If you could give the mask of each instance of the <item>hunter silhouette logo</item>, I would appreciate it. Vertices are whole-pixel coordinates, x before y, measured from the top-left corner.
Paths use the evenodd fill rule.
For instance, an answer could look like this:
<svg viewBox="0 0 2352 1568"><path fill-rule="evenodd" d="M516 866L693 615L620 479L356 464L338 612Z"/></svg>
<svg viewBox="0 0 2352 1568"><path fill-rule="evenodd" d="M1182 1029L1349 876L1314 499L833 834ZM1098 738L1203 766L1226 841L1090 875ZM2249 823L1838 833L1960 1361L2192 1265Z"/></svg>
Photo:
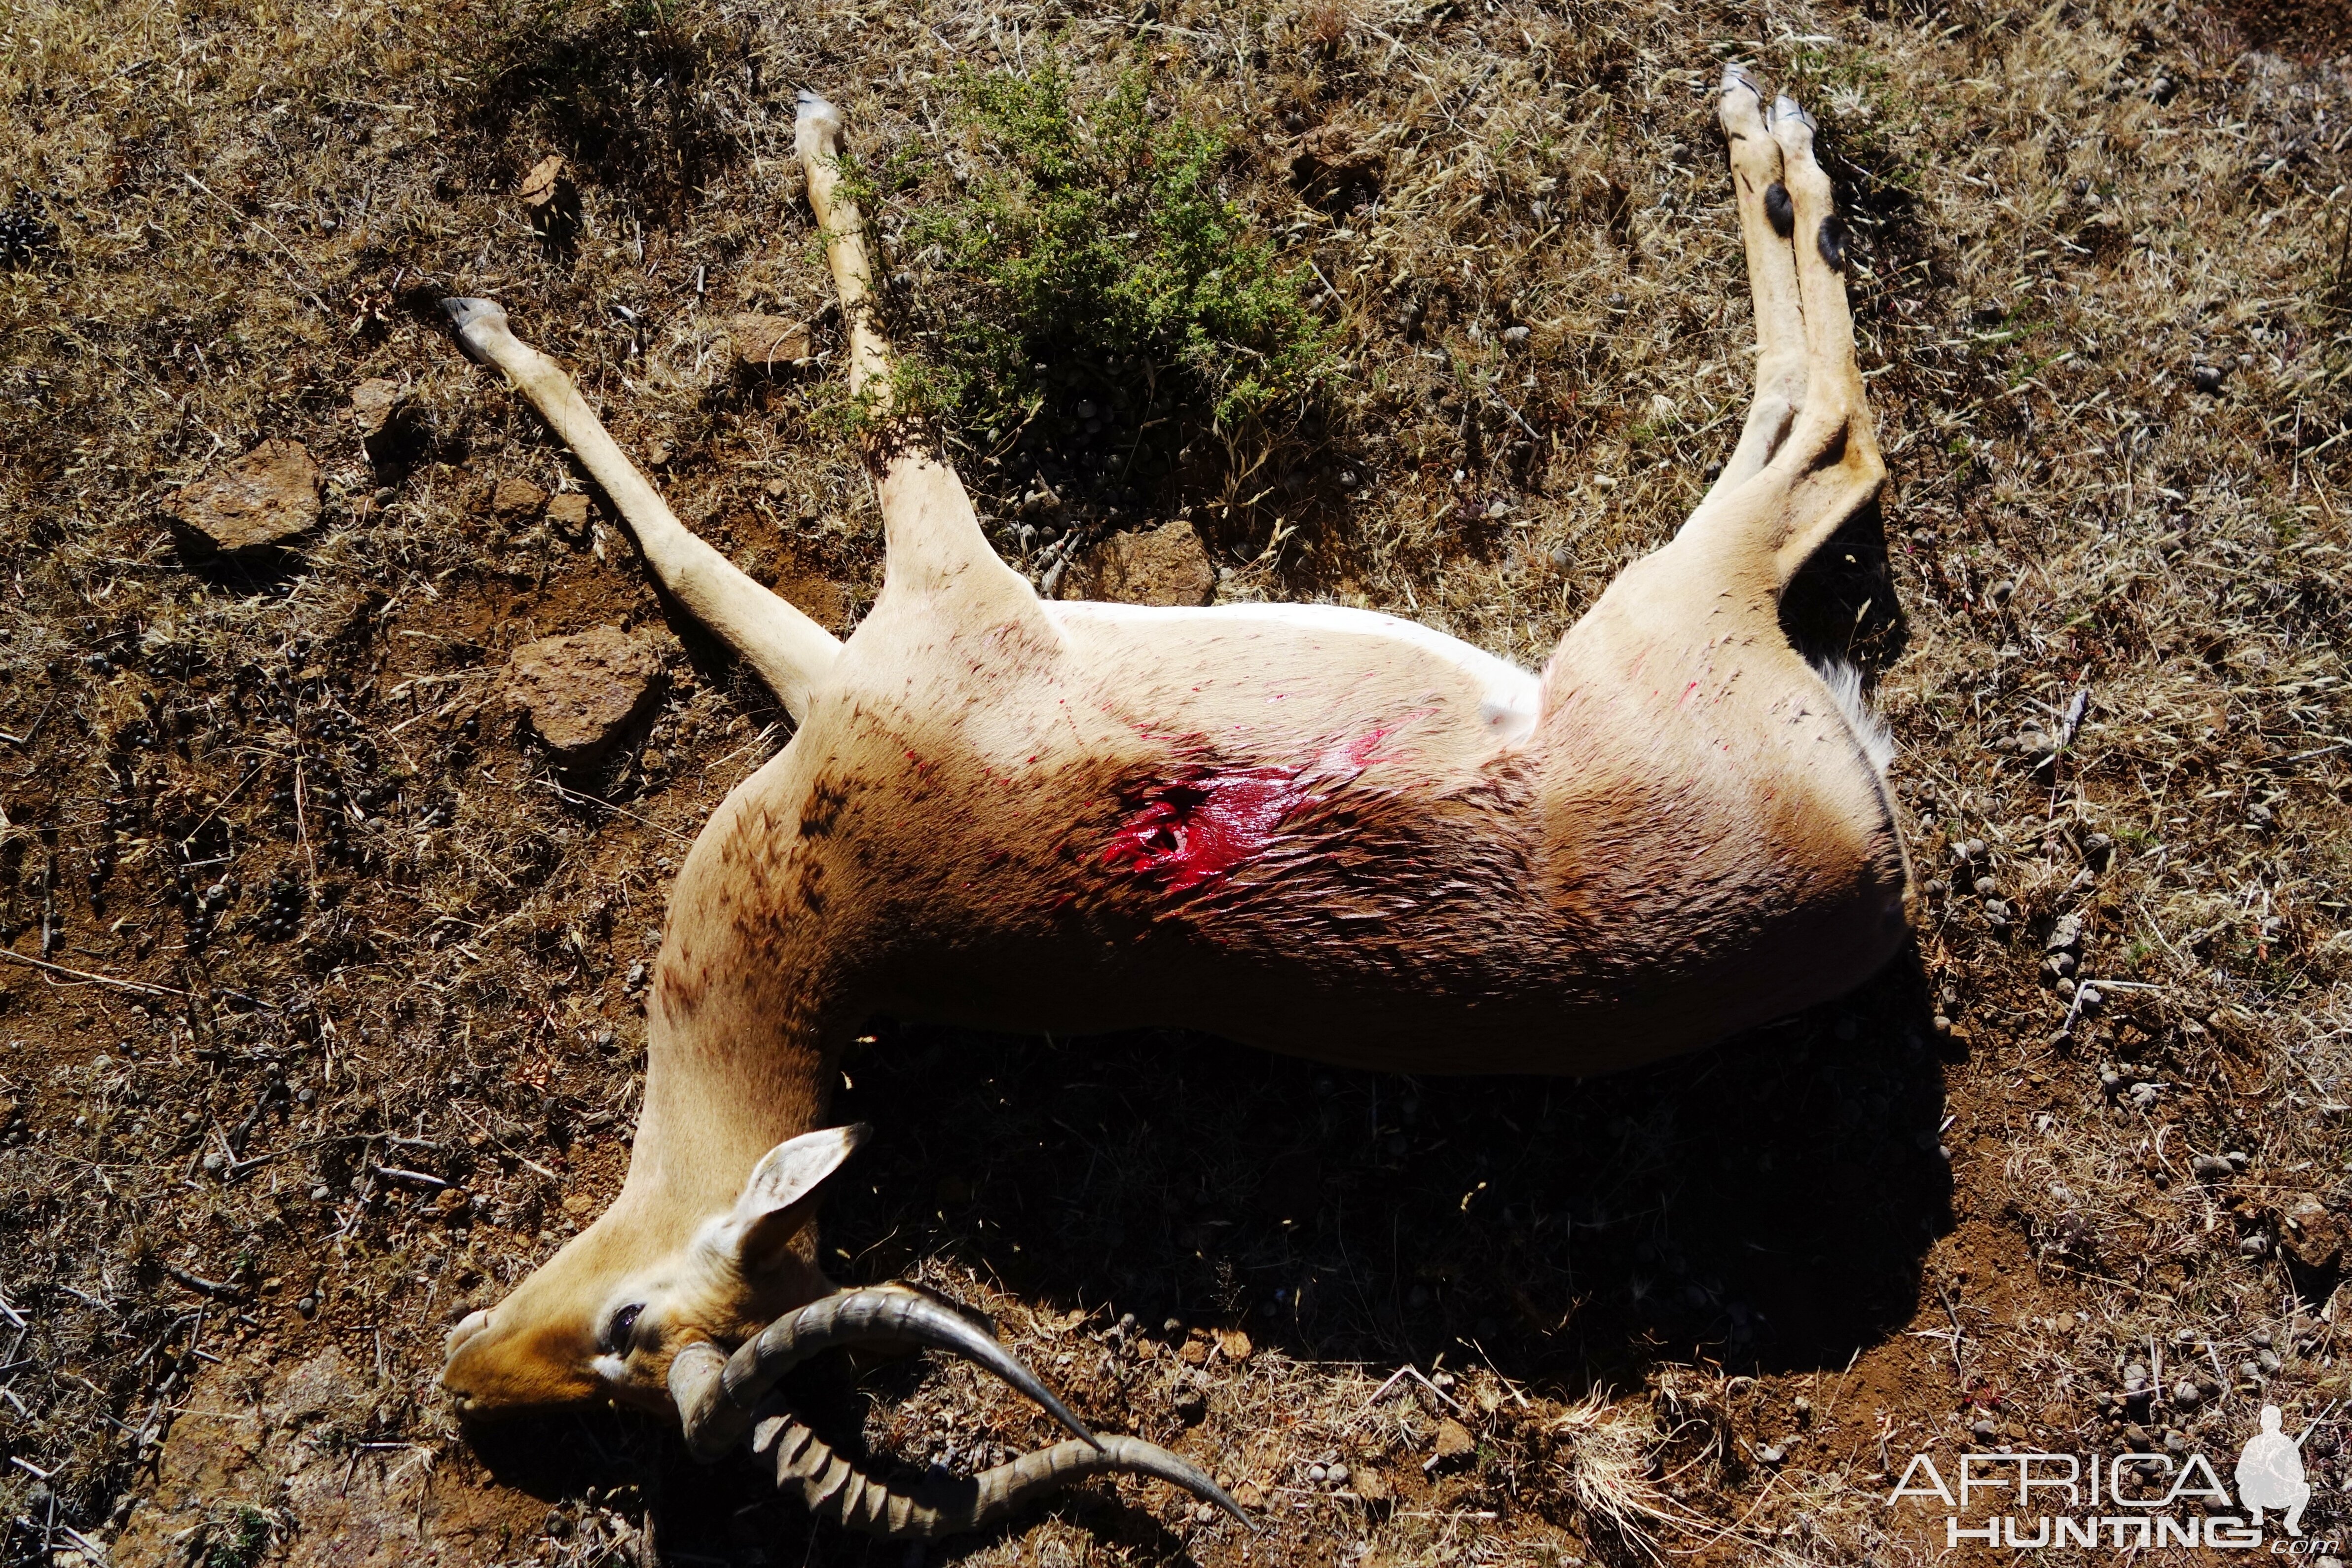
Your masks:
<svg viewBox="0 0 2352 1568"><path fill-rule="evenodd" d="M2304 1471L2302 1445L2336 1408L2331 1404L2293 1437L2284 1433L2281 1408L2267 1405L2261 1409L2259 1430L2245 1442L2234 1469L2235 1499L2203 1453L2131 1452L2106 1457L2025 1450L1958 1455L1957 1472L1948 1484L1930 1454L1915 1454L1887 1500L1890 1508L1906 1499L1935 1499L1948 1511L1942 1523L1948 1550L1968 1541L2011 1551L2110 1545L2117 1551L2179 1546L2242 1551L2261 1545L2264 1511L2277 1511L2294 1552L2308 1552L2315 1544L2304 1540L2300 1521L2314 1490ZM1990 1507L2003 1511L1969 1522L1968 1517Z"/></svg>
<svg viewBox="0 0 2352 1568"><path fill-rule="evenodd" d="M2304 1473L2301 1446L2319 1423L2315 1420L2298 1437L2289 1439L2282 1430L2283 1416L2279 1406L2265 1405L2261 1411L2261 1430L2246 1443L2234 1472L2241 1504L2248 1512L2250 1523L2259 1528L2264 1509L2284 1510L2283 1523L2289 1536L2301 1537L2300 1520L2313 1490Z"/></svg>

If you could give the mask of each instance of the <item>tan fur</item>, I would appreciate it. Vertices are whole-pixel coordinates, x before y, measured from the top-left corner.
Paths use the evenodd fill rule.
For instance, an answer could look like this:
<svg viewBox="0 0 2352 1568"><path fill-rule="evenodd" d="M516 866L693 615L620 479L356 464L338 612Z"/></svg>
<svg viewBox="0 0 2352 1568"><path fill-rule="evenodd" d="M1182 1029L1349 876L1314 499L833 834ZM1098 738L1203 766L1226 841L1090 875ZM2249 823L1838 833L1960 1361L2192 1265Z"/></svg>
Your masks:
<svg viewBox="0 0 2352 1568"><path fill-rule="evenodd" d="M1725 476L1670 544L1626 570L1549 661L1533 732L1503 740L1479 717L1485 692L1460 660L1379 633L1256 617L1056 616L990 549L955 474L920 449L877 455L887 579L872 613L837 652L795 632L777 682L801 723L793 743L724 800L678 873L651 1000L646 1106L626 1184L614 1207L496 1310L456 1332L445 1380L469 1412L604 1394L658 1405L669 1354L695 1338L728 1342L824 1288L806 1234L786 1266L746 1273L708 1239L763 1152L821 1124L840 1046L874 1013L1059 1032L1173 1024L1349 1066L1426 1072L1595 1073L1690 1049L1846 990L1882 966L1903 940L1906 864L1868 740L1780 632L1778 596L1808 557L1882 482L1842 287L1816 242L1832 202L1793 104L1768 119L1752 86L1730 77L1722 100L1761 340L1756 410ZM860 221L835 189L829 110L804 117L803 156L853 329L854 380L875 389L887 352L866 316ZM501 319L466 336L581 443L569 382L506 332ZM620 1301L646 1303L632 1345L593 1375L583 1372L603 1316ZM1793 242L1773 234L1764 200L1777 179L1793 198Z"/></svg>

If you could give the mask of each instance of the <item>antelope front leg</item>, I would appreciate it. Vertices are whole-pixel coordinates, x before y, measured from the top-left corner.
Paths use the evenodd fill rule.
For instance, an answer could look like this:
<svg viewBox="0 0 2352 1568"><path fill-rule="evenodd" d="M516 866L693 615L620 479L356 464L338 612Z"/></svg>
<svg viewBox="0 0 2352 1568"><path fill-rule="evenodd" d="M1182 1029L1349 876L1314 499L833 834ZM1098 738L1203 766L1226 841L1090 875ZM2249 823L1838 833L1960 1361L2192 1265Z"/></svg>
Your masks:
<svg viewBox="0 0 2352 1568"><path fill-rule="evenodd" d="M842 645L830 632L753 580L681 524L664 499L621 450L561 366L512 334L505 309L489 298L458 298L441 301L468 356L501 369L577 457L618 509L664 589L756 669L798 724L805 719L814 687L831 668Z"/></svg>
<svg viewBox="0 0 2352 1568"><path fill-rule="evenodd" d="M854 202L841 193L840 142L845 124L837 108L818 94L803 89L797 99L794 149L803 166L811 208L818 223L849 336L852 397L872 399L871 409L877 422L887 418L890 408L889 349L875 320L871 272L862 214Z"/></svg>
<svg viewBox="0 0 2352 1568"><path fill-rule="evenodd" d="M1025 579L1003 563L987 541L959 477L893 405L889 348L877 323L866 224L856 204L841 188L842 116L834 105L813 91L801 92L796 119L796 152L804 167L810 204L820 226L848 330L851 392L866 403L871 425L866 448L884 518L886 540L886 596L891 589L982 595L992 616L1039 615L1034 596Z"/></svg>

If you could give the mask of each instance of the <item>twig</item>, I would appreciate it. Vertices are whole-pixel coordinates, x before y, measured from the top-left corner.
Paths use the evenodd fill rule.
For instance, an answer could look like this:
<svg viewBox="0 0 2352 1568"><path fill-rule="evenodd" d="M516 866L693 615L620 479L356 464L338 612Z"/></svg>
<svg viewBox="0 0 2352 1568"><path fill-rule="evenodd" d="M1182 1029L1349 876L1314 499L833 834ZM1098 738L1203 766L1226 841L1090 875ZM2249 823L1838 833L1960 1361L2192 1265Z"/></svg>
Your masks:
<svg viewBox="0 0 2352 1568"><path fill-rule="evenodd" d="M226 1140L233 1161L242 1159L246 1142L280 1092L280 1085L273 1083L266 1087L244 1122Z"/></svg>
<svg viewBox="0 0 2352 1568"><path fill-rule="evenodd" d="M307 827L307 796L304 768L298 756L295 769L295 803L299 836L304 852L310 882L315 887L318 876L315 853Z"/></svg>
<svg viewBox="0 0 2352 1568"><path fill-rule="evenodd" d="M198 833L218 817L229 803L268 766L266 761L255 766L184 836L177 841L182 845L192 844ZM207 861L205 864L218 863Z"/></svg>
<svg viewBox="0 0 2352 1568"><path fill-rule="evenodd" d="M41 726L62 696L62 693L53 695L49 702L41 711L23 736L19 737L5 731L0 731L0 740L21 747L28 746L37 736Z"/></svg>
<svg viewBox="0 0 2352 1568"><path fill-rule="evenodd" d="M453 1103L451 1108L472 1125L502 1154L513 1158L521 1165L551 1181L562 1180L557 1172L517 1151L492 1130L473 1118L462 1104Z"/></svg>
<svg viewBox="0 0 2352 1568"><path fill-rule="evenodd" d="M451 1184L444 1178L425 1173L396 1167L375 1165L369 1167L372 1173L383 1179L424 1186L433 1190L447 1188Z"/></svg>
<svg viewBox="0 0 2352 1568"><path fill-rule="evenodd" d="M9 949L0 947L0 957L26 967L84 982L96 984L134 994L174 998L188 999L193 995L186 991L82 971L16 953Z"/></svg>
<svg viewBox="0 0 2352 1568"><path fill-rule="evenodd" d="M87 1554L96 1560L102 1567L111 1562L104 1547L70 1526L59 1521L55 1528L69 1538Z"/></svg>
<svg viewBox="0 0 2352 1568"><path fill-rule="evenodd" d="M1409 1376L1419 1384L1456 1413L1466 1415L1465 1408L1411 1364L1402 1366L1385 1382L1368 1402L1368 1406L1379 1403L1401 1379Z"/></svg>
<svg viewBox="0 0 2352 1568"><path fill-rule="evenodd" d="M1965 1333L1958 1319L1957 1309L1948 1291L1939 1284L1938 1297L1945 1308L1952 1326L1952 1335L1950 1344L1957 1376L1965 1382L1965 1371L1961 1357L1961 1343Z"/></svg>
<svg viewBox="0 0 2352 1568"><path fill-rule="evenodd" d="M690 844L693 841L688 837L604 799L585 792L570 789L550 779L541 778L535 781L557 793L559 797L574 803L592 803L639 822L679 842Z"/></svg>
<svg viewBox="0 0 2352 1568"><path fill-rule="evenodd" d="M198 1293L219 1299L236 1299L239 1294L237 1287L203 1278L173 1263L164 1262L163 1271L175 1281Z"/></svg>

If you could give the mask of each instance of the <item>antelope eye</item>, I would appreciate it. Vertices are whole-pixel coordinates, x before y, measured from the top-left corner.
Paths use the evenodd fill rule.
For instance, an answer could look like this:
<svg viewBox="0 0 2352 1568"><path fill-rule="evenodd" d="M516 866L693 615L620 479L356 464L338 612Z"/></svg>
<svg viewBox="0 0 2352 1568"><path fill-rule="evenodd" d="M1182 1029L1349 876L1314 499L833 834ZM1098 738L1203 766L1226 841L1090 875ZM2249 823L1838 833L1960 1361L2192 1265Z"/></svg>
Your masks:
<svg viewBox="0 0 2352 1568"><path fill-rule="evenodd" d="M626 1350L630 1337L643 1310L643 1303L631 1303L616 1311L607 1322L600 1348L606 1354L620 1354Z"/></svg>

